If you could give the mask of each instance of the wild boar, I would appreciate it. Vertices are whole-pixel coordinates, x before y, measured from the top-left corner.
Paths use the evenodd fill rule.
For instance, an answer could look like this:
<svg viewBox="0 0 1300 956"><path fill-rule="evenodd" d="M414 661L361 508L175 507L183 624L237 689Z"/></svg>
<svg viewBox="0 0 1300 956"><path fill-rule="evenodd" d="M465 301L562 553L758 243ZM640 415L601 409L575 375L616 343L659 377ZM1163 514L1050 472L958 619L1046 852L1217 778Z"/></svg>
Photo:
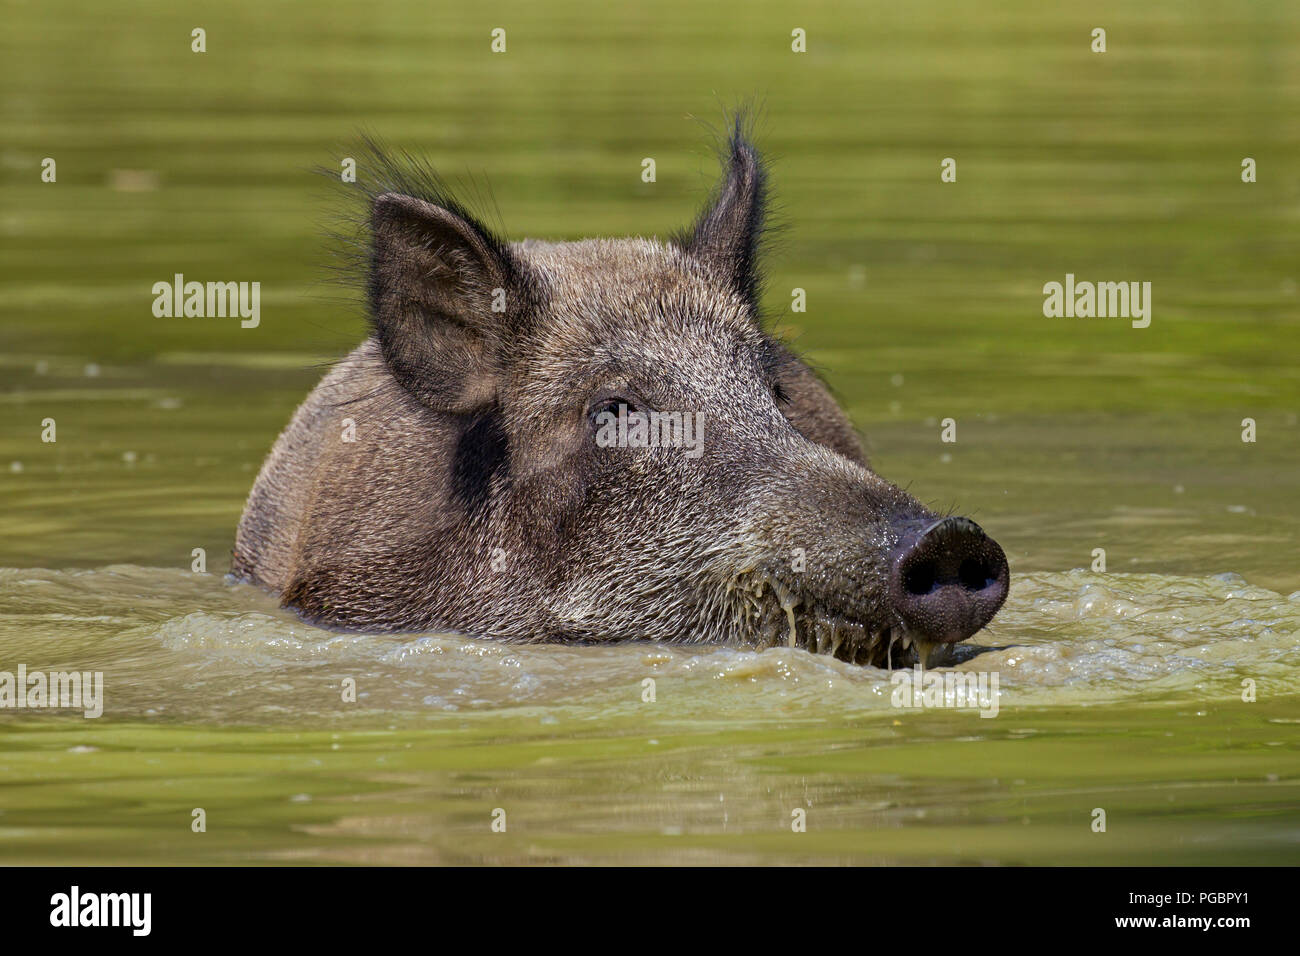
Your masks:
<svg viewBox="0 0 1300 956"><path fill-rule="evenodd" d="M628 640L794 646L875 667L907 663L974 634L992 618L1008 594L1008 566L1001 547L968 518L938 515L870 469L854 429L816 373L759 322L766 170L739 121L725 146L723 179L693 226L669 240L639 238L509 243L475 218L423 162L374 155L375 182L367 188L366 287L371 336L334 368L307 398L270 452L247 501L234 548L233 574L271 589L308 621L335 628L381 632L445 629L517 641L607 642ZM645 441L650 415L694 428L691 442Z"/></svg>

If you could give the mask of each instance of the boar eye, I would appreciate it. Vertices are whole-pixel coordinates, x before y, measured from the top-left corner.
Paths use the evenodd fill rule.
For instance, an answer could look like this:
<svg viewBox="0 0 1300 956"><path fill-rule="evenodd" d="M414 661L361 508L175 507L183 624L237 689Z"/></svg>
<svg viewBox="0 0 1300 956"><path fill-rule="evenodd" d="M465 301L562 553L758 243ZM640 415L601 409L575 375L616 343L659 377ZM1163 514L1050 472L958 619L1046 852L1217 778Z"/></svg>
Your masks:
<svg viewBox="0 0 1300 956"><path fill-rule="evenodd" d="M775 382L772 387L773 396L778 405L788 405L791 400L788 393L780 382Z"/></svg>
<svg viewBox="0 0 1300 956"><path fill-rule="evenodd" d="M614 396L602 398L592 403L589 412L589 417L593 424L599 424L598 418L605 413L618 417L621 406L626 408L626 413L630 414L638 410L636 406L626 398Z"/></svg>

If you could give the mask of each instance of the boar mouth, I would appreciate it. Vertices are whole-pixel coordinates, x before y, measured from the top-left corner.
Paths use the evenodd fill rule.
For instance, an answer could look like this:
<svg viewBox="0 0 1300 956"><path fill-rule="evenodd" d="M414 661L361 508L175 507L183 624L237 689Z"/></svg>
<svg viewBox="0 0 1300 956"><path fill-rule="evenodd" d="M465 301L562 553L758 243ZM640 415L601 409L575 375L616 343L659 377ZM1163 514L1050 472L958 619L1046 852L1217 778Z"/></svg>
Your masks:
<svg viewBox="0 0 1300 956"><path fill-rule="evenodd" d="M760 649L779 646L795 647L857 665L884 668L940 665L948 660L951 644L928 639L910 630L899 620L876 619L833 608L791 587L777 576L759 571L738 574L727 585L727 596L732 612L733 629L742 644Z"/></svg>

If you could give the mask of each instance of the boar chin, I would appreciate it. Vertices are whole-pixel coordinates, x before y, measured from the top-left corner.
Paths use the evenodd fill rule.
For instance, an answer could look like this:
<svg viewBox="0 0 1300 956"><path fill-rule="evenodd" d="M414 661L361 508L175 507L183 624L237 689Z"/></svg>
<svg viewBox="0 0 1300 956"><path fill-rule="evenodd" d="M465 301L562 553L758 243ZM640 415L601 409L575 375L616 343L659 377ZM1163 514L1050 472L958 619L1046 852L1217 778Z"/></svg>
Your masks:
<svg viewBox="0 0 1300 956"><path fill-rule="evenodd" d="M755 648L790 647L826 655L851 664L889 669L914 665L939 666L950 661L952 644L925 638L891 615L867 608L847 609L797 589L778 574L759 570L737 574L726 587L732 627L739 644Z"/></svg>

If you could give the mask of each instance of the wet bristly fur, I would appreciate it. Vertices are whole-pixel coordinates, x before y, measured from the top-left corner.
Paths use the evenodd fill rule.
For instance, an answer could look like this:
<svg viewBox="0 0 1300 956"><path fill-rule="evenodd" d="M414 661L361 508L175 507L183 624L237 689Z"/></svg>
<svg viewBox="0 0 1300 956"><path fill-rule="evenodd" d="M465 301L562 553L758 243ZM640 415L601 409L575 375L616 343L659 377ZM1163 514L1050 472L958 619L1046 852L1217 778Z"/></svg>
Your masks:
<svg viewBox="0 0 1300 956"><path fill-rule="evenodd" d="M642 238L507 242L462 206L425 163L371 156L365 282L372 334L326 376L295 414L259 473L237 532L233 572L269 588L310 621L339 628L396 631L443 629L518 640L713 642L796 645L864 663L886 662L899 625L886 600L888 557L906 523L931 517L925 507L869 469L854 430L816 374L757 320L766 172L739 122L727 143L723 179L693 227L669 241ZM591 413L613 402L639 409L703 413L703 453L693 458L678 448L597 447Z"/></svg>

